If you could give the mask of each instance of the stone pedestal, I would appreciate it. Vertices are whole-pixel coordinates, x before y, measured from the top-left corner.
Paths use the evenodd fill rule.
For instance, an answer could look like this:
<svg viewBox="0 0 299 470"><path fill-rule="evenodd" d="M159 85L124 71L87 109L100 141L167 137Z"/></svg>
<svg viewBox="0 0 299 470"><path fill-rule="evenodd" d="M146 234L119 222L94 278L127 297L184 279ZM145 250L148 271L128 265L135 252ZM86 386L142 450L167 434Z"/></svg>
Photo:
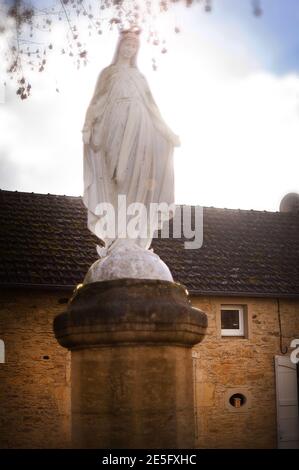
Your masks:
<svg viewBox="0 0 299 470"><path fill-rule="evenodd" d="M203 339L207 321L206 314L192 307L186 289L181 285L172 282L157 280L121 279L87 284L77 290L66 311L57 317L54 322L55 335L61 345L71 350L72 424L72 446L77 448L194 448L194 420L192 364L191 347Z"/></svg>

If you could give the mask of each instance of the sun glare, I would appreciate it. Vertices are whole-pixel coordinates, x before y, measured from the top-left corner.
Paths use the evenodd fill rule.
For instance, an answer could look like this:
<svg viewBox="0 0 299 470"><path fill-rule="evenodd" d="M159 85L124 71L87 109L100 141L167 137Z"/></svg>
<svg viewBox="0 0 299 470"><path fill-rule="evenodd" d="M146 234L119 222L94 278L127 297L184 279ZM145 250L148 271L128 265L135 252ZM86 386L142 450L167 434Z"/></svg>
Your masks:
<svg viewBox="0 0 299 470"><path fill-rule="evenodd" d="M240 43L228 48L226 37L221 43L211 16L203 14L200 8L187 9L178 5L169 16L160 16L157 26L166 42L153 49L143 36L138 62L140 70L146 77L164 119L181 140L181 147L175 149L175 182L177 203L275 210L284 194L298 186L295 168L299 149L298 137L299 76L295 74L279 78L263 69L255 54ZM112 60L118 32L114 31L90 41L88 50L89 64L77 71L69 59L59 53L51 55L46 73L32 77L33 93L27 103L21 103L14 97L0 108L2 146L7 153L6 159L15 179L15 185L19 190L82 195L82 149L81 132L85 112L98 75ZM55 31L55 40L59 46L63 40L62 26L58 25ZM157 62L157 72L152 69L152 58ZM178 23L181 29L177 35L173 32ZM161 54L161 46L167 48L167 53ZM19 138L14 140L13 133L17 130ZM16 177L14 167L19 167Z"/></svg>

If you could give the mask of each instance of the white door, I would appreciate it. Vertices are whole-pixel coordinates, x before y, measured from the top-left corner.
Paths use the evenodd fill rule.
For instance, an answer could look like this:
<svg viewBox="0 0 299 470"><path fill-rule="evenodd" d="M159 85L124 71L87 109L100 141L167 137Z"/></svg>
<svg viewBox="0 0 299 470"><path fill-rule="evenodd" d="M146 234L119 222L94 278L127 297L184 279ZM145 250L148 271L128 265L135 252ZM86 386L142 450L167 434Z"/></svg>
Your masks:
<svg viewBox="0 0 299 470"><path fill-rule="evenodd" d="M291 362L289 356L275 356L276 388L277 412L277 422L278 448L292 448L299 449L299 427L298 404L297 377L296 365Z"/></svg>

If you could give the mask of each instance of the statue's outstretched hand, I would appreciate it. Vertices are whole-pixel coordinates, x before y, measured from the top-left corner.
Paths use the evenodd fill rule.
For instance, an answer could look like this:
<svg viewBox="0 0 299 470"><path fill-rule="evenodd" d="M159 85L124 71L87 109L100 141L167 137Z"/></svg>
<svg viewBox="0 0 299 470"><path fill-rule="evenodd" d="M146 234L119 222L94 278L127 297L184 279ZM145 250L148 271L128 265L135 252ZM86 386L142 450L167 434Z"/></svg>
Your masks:
<svg viewBox="0 0 299 470"><path fill-rule="evenodd" d="M181 144L179 136L175 134L173 134L172 141L173 141L173 145L176 147L179 147Z"/></svg>
<svg viewBox="0 0 299 470"><path fill-rule="evenodd" d="M172 144L175 147L179 147L181 144L179 136L175 134L170 130L169 129L168 135L168 139Z"/></svg>
<svg viewBox="0 0 299 470"><path fill-rule="evenodd" d="M82 132L82 136L84 144L88 144L90 143L91 131L90 129L83 129Z"/></svg>

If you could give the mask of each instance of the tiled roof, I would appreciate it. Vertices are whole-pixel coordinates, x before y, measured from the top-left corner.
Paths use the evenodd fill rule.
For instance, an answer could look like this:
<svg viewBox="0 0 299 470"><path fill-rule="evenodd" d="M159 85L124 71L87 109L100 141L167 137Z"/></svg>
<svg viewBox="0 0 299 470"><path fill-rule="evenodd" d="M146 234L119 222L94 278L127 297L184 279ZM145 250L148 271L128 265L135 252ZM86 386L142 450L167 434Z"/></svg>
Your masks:
<svg viewBox="0 0 299 470"><path fill-rule="evenodd" d="M299 213L262 212L256 211L204 208L203 246L196 250L185 250L183 238L154 239L153 248L170 268L175 281L185 284L191 293L196 294L283 296L299 296ZM74 286L81 282L91 263L98 259L95 247L98 241L88 230L86 224L86 211L80 197L74 197L4 191L0 191L0 285L11 285Z"/></svg>

